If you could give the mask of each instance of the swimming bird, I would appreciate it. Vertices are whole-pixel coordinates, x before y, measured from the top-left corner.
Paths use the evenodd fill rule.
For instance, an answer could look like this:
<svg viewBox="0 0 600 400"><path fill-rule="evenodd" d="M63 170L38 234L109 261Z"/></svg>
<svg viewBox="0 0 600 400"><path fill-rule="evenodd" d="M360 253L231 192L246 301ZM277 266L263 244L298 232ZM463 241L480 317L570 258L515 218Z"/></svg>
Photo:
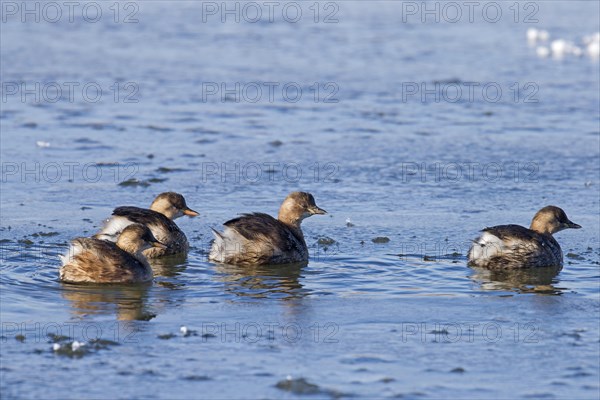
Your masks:
<svg viewBox="0 0 600 400"><path fill-rule="evenodd" d="M145 257L143 251L150 248L165 248L165 244L159 243L146 226L139 224L133 224L124 228L115 243L104 240L92 238L77 238L73 240L66 255L60 257L62 264L59 274L61 281L76 283L132 283L145 282L151 280L153 276L152 270Z"/></svg>
<svg viewBox="0 0 600 400"><path fill-rule="evenodd" d="M552 235L567 228L578 229L582 227L570 220L561 208L554 206L547 206L536 212L529 229L519 225L504 225L485 228L480 236L475 240L468 253L468 259L469 265L492 269L510 269L534 267L562 267L563 257L560 246Z"/></svg>
<svg viewBox="0 0 600 400"><path fill-rule="evenodd" d="M199 215L196 211L189 208L183 196L174 192L166 192L158 195L152 203L149 209L127 206L119 207L113 210L112 217L105 221L104 228L93 237L100 239L115 241L119 234L126 226L137 223L147 226L158 240L166 246L166 248L150 248L143 252L147 258L154 258L173 254L186 253L189 249L189 244L186 237L173 220L185 215L192 217Z"/></svg>
<svg viewBox="0 0 600 400"><path fill-rule="evenodd" d="M221 263L240 265L244 266L253 265L282 264L301 262L308 260L308 249L301 228L301 224L304 219L316 214L326 214L326 211L317 206L312 194L304 192L293 192L287 196L281 205L277 220L268 214L260 213L243 214L239 217L224 223L225 230L221 233L213 229L215 237L209 256L210 260Z"/></svg>

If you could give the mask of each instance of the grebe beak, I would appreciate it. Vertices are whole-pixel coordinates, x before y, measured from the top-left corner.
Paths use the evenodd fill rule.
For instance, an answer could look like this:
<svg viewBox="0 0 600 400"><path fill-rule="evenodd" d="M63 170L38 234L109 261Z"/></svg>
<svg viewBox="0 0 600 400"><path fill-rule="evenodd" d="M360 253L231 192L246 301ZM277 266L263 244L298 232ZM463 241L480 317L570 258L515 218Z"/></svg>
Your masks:
<svg viewBox="0 0 600 400"><path fill-rule="evenodd" d="M574 223L570 221L569 221L565 224L567 228L576 229L578 229L583 228L578 224Z"/></svg>
<svg viewBox="0 0 600 400"><path fill-rule="evenodd" d="M191 209L188 208L182 211L183 213L184 214L190 217L194 217L199 215L199 213Z"/></svg>
<svg viewBox="0 0 600 400"><path fill-rule="evenodd" d="M167 246L164 244L158 241L154 241L153 243L152 241L152 246L155 247L162 249L167 249Z"/></svg>
<svg viewBox="0 0 600 400"><path fill-rule="evenodd" d="M319 215L323 215L328 213L323 209L320 208L316 206L314 206L310 208L309 209L308 211L313 215L317 214Z"/></svg>

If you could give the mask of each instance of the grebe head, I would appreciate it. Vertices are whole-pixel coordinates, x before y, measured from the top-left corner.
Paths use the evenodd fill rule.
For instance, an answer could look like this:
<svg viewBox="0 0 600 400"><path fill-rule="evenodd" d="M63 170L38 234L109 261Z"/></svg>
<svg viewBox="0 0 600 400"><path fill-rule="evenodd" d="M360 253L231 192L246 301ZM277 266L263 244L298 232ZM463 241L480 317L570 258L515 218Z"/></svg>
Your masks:
<svg viewBox="0 0 600 400"><path fill-rule="evenodd" d="M562 230L570 228L573 229L579 229L581 226L569 220L565 212L561 208L554 206L546 206L537 212L532 221L530 229L543 234L549 234L551 235Z"/></svg>
<svg viewBox="0 0 600 400"><path fill-rule="evenodd" d="M153 202L150 207L151 210L161 213L170 219L173 220L182 216L185 215L192 217L199 215L199 213L193 210L188 207L184 198L182 195L174 192L166 192L158 195Z"/></svg>
<svg viewBox="0 0 600 400"><path fill-rule="evenodd" d="M140 224L133 224L126 227L120 234L117 241L117 246L123 250L133 254L138 254L145 250L153 247L166 248L166 246L158 241L153 235L149 228Z"/></svg>
<svg viewBox="0 0 600 400"><path fill-rule="evenodd" d="M278 218L281 221L287 224L297 226L301 223L303 219L316 214L326 214L327 212L316 205L315 200L312 194L305 192L293 192L286 197L280 208Z"/></svg>

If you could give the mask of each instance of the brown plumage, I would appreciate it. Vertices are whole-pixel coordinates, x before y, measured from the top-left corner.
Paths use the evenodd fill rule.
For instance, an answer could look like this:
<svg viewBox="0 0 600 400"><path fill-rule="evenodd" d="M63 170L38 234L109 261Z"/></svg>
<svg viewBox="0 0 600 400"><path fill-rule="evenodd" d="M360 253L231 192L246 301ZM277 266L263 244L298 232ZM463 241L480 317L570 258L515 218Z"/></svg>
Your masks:
<svg viewBox="0 0 600 400"><path fill-rule="evenodd" d="M60 270L60 279L65 282L80 283L132 283L148 281L152 279L152 271L142 251L154 246L161 247L166 247L156 240L149 229L143 225L134 224L126 227L119 236L116 244L105 240L90 238L77 238L73 240L67 254L61 258L63 264Z"/></svg>
<svg viewBox="0 0 600 400"><path fill-rule="evenodd" d="M536 213L529 229L518 225L502 225L484 229L482 235L474 241L468 254L469 265L491 269L510 269L534 267L562 267L563 259L561 248L552 235L566 228L578 229L582 227L570 221L563 210L554 206L546 206Z"/></svg>
<svg viewBox="0 0 600 400"><path fill-rule="evenodd" d="M314 198L311 194L303 192L293 192L285 199L280 208L277 220L265 213L257 213L243 214L239 217L226 222L225 229L222 233L215 231L215 240L210 251L209 260L228 264L245 265L285 264L308 261L308 249L301 228L302 220L312 215L327 213L316 205Z"/></svg>
<svg viewBox="0 0 600 400"><path fill-rule="evenodd" d="M112 217L108 219L102 229L95 237L101 239L115 241L121 231L127 226L134 223L142 224L148 227L159 241L167 246L165 248L155 248L147 249L143 254L148 258L155 258L168 255L186 253L189 249L189 244L186 237L173 220L185 215L192 217L199 215L196 211L190 209L182 195L174 192L167 192L159 194L148 209L128 206L116 208L113 212Z"/></svg>

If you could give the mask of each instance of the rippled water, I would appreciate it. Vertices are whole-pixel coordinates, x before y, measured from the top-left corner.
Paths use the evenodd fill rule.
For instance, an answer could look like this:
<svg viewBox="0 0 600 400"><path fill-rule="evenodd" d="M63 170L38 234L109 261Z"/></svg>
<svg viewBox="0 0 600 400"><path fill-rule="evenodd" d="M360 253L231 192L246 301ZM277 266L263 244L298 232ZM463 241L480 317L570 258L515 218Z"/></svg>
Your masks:
<svg viewBox="0 0 600 400"><path fill-rule="evenodd" d="M301 3L303 18L298 22L221 22L220 15L202 15L203 2L150 2L120 4L119 22L133 10L138 23L114 23L114 10L103 4L103 18L93 24L78 16L73 23L22 22L12 15L1 26L1 131L2 180L0 241L2 345L0 375L2 398L277 398L281 397L594 398L599 396L600 170L598 62L587 57L538 58L524 38L529 24L515 23L507 2L500 22L423 23L409 15L404 22L401 2L356 2L320 3L320 22L315 24L310 3ZM94 233L116 205L148 205L156 194L168 190L180 191L201 217L177 220L193 245L189 257L156 261L154 283L140 286L83 286L58 282L58 258L71 238ZM243 211L275 212L287 192L300 189L310 191L329 214L305 220L304 230L311 253L310 263L282 268L242 268L206 262L212 228ZM528 224L535 211L548 203L560 206L584 229L557 234L566 258L563 271L495 273L466 267L466 254L471 239L485 226L506 223ZM597 2L538 2L537 27L549 30L553 36L576 40L599 29ZM407 95L410 88L466 88L470 82L500 86L503 96L494 103L477 89L471 101L464 91L457 102L448 101L449 93ZM302 97L294 103L277 91L252 103L252 88L270 82L302 89ZM52 84L101 87L103 98L93 103L78 90L52 102ZM249 92L208 95L214 84L235 88L236 81ZM25 82L35 94L12 93L15 83ZM338 23L323 24L322 18L334 10ZM70 351L73 340L87 342L81 350Z"/></svg>

